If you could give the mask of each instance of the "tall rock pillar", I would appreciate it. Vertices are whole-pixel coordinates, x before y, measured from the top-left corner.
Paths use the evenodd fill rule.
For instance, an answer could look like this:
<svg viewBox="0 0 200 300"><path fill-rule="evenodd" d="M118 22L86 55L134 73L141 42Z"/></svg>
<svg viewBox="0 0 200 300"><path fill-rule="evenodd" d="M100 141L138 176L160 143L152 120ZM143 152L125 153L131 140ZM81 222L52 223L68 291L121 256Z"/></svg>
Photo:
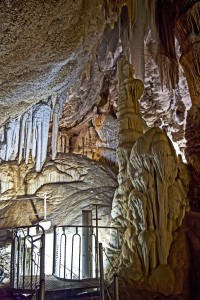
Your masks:
<svg viewBox="0 0 200 300"><path fill-rule="evenodd" d="M130 155L132 147L136 140L143 134L144 124L140 113L138 100L142 95L144 88L143 81L134 78L134 70L131 64L124 58L123 58L118 61L118 81L119 91L118 104L117 119L118 123L117 146L116 154L119 167L118 180L119 186L115 193L114 200L113 198L112 217L115 223L123 227L124 224L119 224L120 220L124 220L124 211L122 208L124 203L126 203L128 195L131 190L131 183L130 179L128 175L128 163L130 159Z"/></svg>

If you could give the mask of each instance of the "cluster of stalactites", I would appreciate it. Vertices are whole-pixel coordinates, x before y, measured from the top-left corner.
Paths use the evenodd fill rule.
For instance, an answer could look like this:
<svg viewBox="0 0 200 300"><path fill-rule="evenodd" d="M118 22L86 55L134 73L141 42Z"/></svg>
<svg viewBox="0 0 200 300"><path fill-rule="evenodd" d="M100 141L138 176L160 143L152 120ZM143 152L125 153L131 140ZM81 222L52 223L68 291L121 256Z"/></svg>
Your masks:
<svg viewBox="0 0 200 300"><path fill-rule="evenodd" d="M9 121L6 125L0 128L0 160L5 161L12 161L18 158L18 162L19 164L24 160L27 165L31 154L32 160L35 164L36 171L40 171L46 159L49 133L49 125L51 120L53 124L52 135L52 159L55 159L57 151L58 131L58 123L61 116L63 100L62 97L60 97L48 102L41 102L33 106L22 115L22 117L18 117L14 119Z"/></svg>
<svg viewBox="0 0 200 300"><path fill-rule="evenodd" d="M171 0L165 1L157 1L156 10L156 23L158 30L159 38L159 42L157 52L157 62L159 69L160 73L161 83L163 85L165 84L170 90L175 89L178 83L179 76L177 56L176 54L175 35L175 22L176 10L174 5Z"/></svg>
<svg viewBox="0 0 200 300"><path fill-rule="evenodd" d="M107 20L115 20L114 15L119 15L119 40L122 46L123 51L129 60L135 68L136 77L144 81L145 73L144 49L145 37L148 30L151 41L154 43L156 49L154 55L160 71L160 79L162 86L166 85L170 90L175 89L178 83L179 74L178 69L178 63L176 53L174 29L175 27L175 1L167 0L168 1L145 0L131 0L123 1L105 0L105 15Z"/></svg>

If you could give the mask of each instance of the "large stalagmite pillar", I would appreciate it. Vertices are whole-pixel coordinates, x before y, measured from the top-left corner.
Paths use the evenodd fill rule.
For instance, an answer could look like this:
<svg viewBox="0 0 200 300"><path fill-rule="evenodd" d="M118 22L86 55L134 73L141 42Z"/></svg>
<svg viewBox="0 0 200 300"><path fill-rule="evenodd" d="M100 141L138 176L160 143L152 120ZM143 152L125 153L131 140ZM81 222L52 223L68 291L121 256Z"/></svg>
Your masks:
<svg viewBox="0 0 200 300"><path fill-rule="evenodd" d="M149 283L152 289L158 291L163 289L162 284L155 282L155 278L161 278L161 283L165 281L166 277L169 277L169 283L163 292L167 295L173 292L174 284L174 275L167 263L171 245L173 240L173 233L181 224L187 208L187 201L184 186L178 174L180 167L175 151L171 142L164 131L159 128L151 128L143 134L143 121L139 109L139 104L138 100L141 96L143 91L143 84L139 79L134 79L132 66L124 59L118 61L119 94L118 109L117 113L118 127L118 134L117 155L119 167L118 181L119 185L115 193L113 201L112 212L113 225L118 226L121 240L121 252L117 259L116 265L126 273L126 276L137 281L149 278ZM116 237L112 231L111 240L111 246L116 247Z"/></svg>
<svg viewBox="0 0 200 300"><path fill-rule="evenodd" d="M116 154L119 167L119 171L118 178L119 187L116 191L114 197L112 207L112 217L118 224L118 220L122 217L123 213L121 209L122 203L127 200L127 196L131 190L131 186L127 168L130 157L131 150L133 145L139 137L143 134L144 124L140 113L138 100L141 96L143 92L144 87L142 81L134 78L134 70L131 64L124 58L123 58L118 61L118 76L119 94L118 99L117 120L118 124L117 145ZM112 232L112 242L113 246L117 246L117 238L114 232Z"/></svg>

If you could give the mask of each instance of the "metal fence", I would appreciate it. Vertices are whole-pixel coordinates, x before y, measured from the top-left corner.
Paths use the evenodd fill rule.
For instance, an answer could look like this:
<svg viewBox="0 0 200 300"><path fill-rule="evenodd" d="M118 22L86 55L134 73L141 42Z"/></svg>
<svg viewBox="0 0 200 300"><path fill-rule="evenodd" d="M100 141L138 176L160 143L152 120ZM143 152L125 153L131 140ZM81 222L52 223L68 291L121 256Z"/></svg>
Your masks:
<svg viewBox="0 0 200 300"><path fill-rule="evenodd" d="M88 278L99 278L99 245L98 236L101 235L101 231L116 230L118 236L118 228L99 226L97 229L96 226L77 226L68 225L64 226L54 226L54 237L53 270L53 274L58 278L65 279L78 280Z"/></svg>
<svg viewBox="0 0 200 300"><path fill-rule="evenodd" d="M19 290L30 293L32 291L33 293L37 292L39 295L39 299L44 299L45 287L45 275L44 271L45 251L45 235L43 227L39 225L19 227L13 229L12 241L11 252L11 264L10 287L14 290Z"/></svg>

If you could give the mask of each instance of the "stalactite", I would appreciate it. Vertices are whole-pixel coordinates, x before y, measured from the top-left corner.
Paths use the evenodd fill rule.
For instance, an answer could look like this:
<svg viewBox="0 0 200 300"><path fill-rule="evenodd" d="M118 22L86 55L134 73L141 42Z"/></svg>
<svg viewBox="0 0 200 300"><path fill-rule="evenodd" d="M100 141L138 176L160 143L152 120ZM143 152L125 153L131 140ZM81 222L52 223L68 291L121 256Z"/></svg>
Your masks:
<svg viewBox="0 0 200 300"><path fill-rule="evenodd" d="M20 163L23 157L25 158L25 162L28 163L29 154L31 146L32 130L32 108L25 112L21 119L20 133L19 144L19 149L18 162Z"/></svg>
<svg viewBox="0 0 200 300"><path fill-rule="evenodd" d="M51 111L51 109L49 105L45 103L40 103L42 104L37 105L33 113L33 119L35 119L36 120L32 123L36 126L32 130L35 131L34 135L36 142L36 171L40 171L44 163L46 158L47 148L48 139L49 127Z"/></svg>
<svg viewBox="0 0 200 300"><path fill-rule="evenodd" d="M20 123L20 119L18 116L16 119L12 120L8 123L6 125L6 146L5 159L6 161L13 160L16 158L18 152L19 134Z"/></svg>
<svg viewBox="0 0 200 300"><path fill-rule="evenodd" d="M41 125L42 120L37 115L36 126L37 137L36 152L36 163L35 165L36 171L40 172L38 171L40 171L42 166L41 165L42 161L41 163L41 154L42 148L41 150L42 142Z"/></svg>
<svg viewBox="0 0 200 300"><path fill-rule="evenodd" d="M57 147L58 133L58 129L59 115L60 105L59 101L57 101L54 107L53 114L53 120L52 137L52 159L55 160L57 152Z"/></svg>
<svg viewBox="0 0 200 300"><path fill-rule="evenodd" d="M62 114L62 110L63 104L65 100L65 97L60 96L58 97L57 98L53 109L52 120L53 124L52 133L52 159L55 160L57 152L58 136L59 119L61 118Z"/></svg>
<svg viewBox="0 0 200 300"><path fill-rule="evenodd" d="M157 64L158 64L161 76L161 82L163 86L164 84L171 89L175 89L178 83L178 64L176 55L175 42L174 32L175 24L175 9L174 5L172 5L171 1L167 0L168 1L157 1L156 12L156 24L158 29L159 35L159 46L157 56Z"/></svg>
<svg viewBox="0 0 200 300"><path fill-rule="evenodd" d="M20 129L20 134L19 145L19 149L18 162L20 163L22 159L23 153L24 136L25 121L25 117L23 115L22 118Z"/></svg>
<svg viewBox="0 0 200 300"><path fill-rule="evenodd" d="M27 117L25 130L25 134L24 149L25 162L26 164L28 163L29 155L31 147L32 130L32 108L31 110L30 108L29 113Z"/></svg>
<svg viewBox="0 0 200 300"><path fill-rule="evenodd" d="M0 126L0 161L3 160L5 160L6 150L5 135L5 127L4 124L1 128Z"/></svg>
<svg viewBox="0 0 200 300"><path fill-rule="evenodd" d="M136 19L132 25L132 21L131 23L131 32L132 32L129 40L130 54L130 61L135 68L135 73L137 78L144 80L144 44L145 24L145 0L137 0L134 9L136 9L135 13L136 15ZM133 9L132 6L131 9Z"/></svg>
<svg viewBox="0 0 200 300"><path fill-rule="evenodd" d="M44 163L46 158L48 138L49 127L51 110L50 106L46 103L40 103L35 105L30 109L26 112L24 114L21 119L20 132L19 144L18 161L20 164L23 158L27 164L29 160L30 151L31 149L31 156L33 161L35 161L37 171L40 171Z"/></svg>
<svg viewBox="0 0 200 300"><path fill-rule="evenodd" d="M36 145L37 141L36 128L36 118L33 117L33 122L32 137L32 146L31 153L32 159L35 163L36 153Z"/></svg>

